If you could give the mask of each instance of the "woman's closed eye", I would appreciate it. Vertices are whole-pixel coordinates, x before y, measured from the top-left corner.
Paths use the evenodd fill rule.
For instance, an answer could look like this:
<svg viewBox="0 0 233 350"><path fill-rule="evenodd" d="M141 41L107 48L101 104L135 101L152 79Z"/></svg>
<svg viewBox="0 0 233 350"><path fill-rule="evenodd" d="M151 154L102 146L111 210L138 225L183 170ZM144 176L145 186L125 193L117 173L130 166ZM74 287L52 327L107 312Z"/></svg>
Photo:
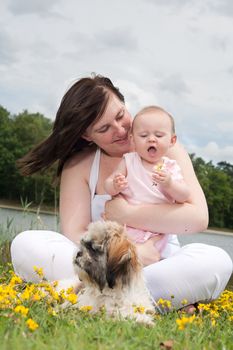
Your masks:
<svg viewBox="0 0 233 350"><path fill-rule="evenodd" d="M105 126L97 130L98 133L104 133L108 131L110 126L108 125Z"/></svg>

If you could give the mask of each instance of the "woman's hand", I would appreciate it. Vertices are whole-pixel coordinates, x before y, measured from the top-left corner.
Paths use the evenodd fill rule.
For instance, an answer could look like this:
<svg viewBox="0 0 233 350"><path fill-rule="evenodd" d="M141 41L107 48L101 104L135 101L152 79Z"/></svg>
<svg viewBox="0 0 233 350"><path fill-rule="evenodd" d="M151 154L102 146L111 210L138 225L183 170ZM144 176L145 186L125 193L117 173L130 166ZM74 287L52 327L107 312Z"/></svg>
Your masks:
<svg viewBox="0 0 233 350"><path fill-rule="evenodd" d="M157 241L162 238L159 236L154 236L149 239L144 243L140 243L136 244L137 253L139 258L139 259L144 267L145 267L154 263L158 262L160 259L160 254L156 247L155 246L156 241Z"/></svg>
<svg viewBox="0 0 233 350"><path fill-rule="evenodd" d="M118 197L114 197L113 199L106 202L105 207L104 219L107 220L117 221L119 223L123 225L128 223L126 221L128 211L130 207L130 206L126 200L122 197L120 196L116 196Z"/></svg>

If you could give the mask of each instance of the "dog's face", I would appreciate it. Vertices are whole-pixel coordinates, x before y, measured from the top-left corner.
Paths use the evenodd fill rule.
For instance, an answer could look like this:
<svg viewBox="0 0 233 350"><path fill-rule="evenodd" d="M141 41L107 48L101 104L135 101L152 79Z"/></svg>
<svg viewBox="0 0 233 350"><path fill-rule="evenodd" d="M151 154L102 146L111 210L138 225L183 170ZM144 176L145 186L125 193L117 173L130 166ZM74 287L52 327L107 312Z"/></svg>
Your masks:
<svg viewBox="0 0 233 350"><path fill-rule="evenodd" d="M74 262L79 277L83 282L85 284L97 284L101 292L105 286L112 288L117 284L123 286L130 282L131 274L136 272L141 268L137 258L135 246L127 239L125 228L115 222L107 221L106 222L98 221L89 225L87 232L81 240L80 245L80 249L75 257Z"/></svg>

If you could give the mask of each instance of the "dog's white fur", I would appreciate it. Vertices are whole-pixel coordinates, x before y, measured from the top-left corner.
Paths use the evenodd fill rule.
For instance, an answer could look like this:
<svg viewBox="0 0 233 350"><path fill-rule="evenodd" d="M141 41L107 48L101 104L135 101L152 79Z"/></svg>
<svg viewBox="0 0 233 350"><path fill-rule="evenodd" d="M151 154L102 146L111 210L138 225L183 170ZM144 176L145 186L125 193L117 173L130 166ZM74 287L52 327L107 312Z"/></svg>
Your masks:
<svg viewBox="0 0 233 350"><path fill-rule="evenodd" d="M80 248L77 252L74 258L74 265L78 276L84 286L78 297L78 307L85 306L92 306L92 312L97 312L104 307L107 315L124 319L129 318L134 319L138 322L153 325L153 319L151 315L155 312L155 308L145 284L142 273L142 267L138 259L135 246L128 240L124 227L115 222L107 221L98 221L89 225L87 231L81 240ZM145 309L142 313L142 308Z"/></svg>

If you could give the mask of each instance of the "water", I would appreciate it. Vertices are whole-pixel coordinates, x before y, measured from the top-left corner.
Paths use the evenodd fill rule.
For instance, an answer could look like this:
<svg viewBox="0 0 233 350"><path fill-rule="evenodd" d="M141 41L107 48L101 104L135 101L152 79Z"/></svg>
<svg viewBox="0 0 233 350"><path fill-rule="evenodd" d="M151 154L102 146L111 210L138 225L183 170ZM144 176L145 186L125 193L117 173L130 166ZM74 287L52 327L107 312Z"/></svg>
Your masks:
<svg viewBox="0 0 233 350"><path fill-rule="evenodd" d="M42 229L51 230L59 232L59 224L58 215L50 214L39 213L25 212L19 210L11 209L0 208L0 242L6 239L10 239L18 233L24 230L32 229ZM181 245L197 242L195 243L203 243L218 246L224 249L230 256L233 261L233 235L225 234L217 234L209 233L205 232L191 235L180 235L179 238ZM229 288L233 289L233 275L228 286ZM10 232L10 236L6 236L6 232Z"/></svg>
<svg viewBox="0 0 233 350"><path fill-rule="evenodd" d="M47 214L38 212L20 211L22 210L12 209L0 208L0 242L4 239L10 239L19 233L25 230L36 229L42 229L55 231L59 232L59 222L58 215L52 214Z"/></svg>

